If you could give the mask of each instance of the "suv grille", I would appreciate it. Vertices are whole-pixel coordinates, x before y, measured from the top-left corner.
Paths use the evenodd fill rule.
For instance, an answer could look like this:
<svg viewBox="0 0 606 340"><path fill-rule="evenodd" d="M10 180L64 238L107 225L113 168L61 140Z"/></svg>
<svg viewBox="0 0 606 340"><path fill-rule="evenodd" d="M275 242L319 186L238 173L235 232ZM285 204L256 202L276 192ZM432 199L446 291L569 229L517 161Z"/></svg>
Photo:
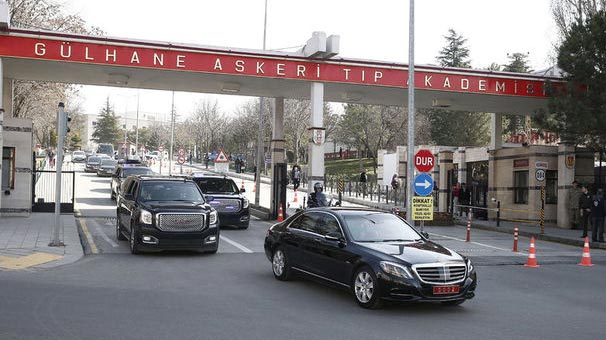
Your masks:
<svg viewBox="0 0 606 340"><path fill-rule="evenodd" d="M466 275L466 264L429 264L427 265L414 265L412 268L422 282L432 284L451 284L460 282L464 280Z"/></svg>
<svg viewBox="0 0 606 340"><path fill-rule="evenodd" d="M218 211L216 212L225 213L236 212L240 211L241 200L237 199L230 199L214 198L216 199L212 201L211 200L210 205Z"/></svg>
<svg viewBox="0 0 606 340"><path fill-rule="evenodd" d="M157 221L158 221L157 226L161 231L174 232L189 232L202 231L205 227L205 214L162 214L158 214Z"/></svg>

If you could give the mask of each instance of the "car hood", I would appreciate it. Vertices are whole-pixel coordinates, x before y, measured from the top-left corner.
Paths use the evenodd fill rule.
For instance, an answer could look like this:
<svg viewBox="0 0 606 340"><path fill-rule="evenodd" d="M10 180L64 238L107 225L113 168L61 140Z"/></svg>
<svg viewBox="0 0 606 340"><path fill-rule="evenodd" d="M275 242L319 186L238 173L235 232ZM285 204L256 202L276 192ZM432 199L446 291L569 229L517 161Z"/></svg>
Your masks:
<svg viewBox="0 0 606 340"><path fill-rule="evenodd" d="M411 265L425 263L447 262L458 261L463 261L463 257L457 253L449 249L435 243L428 241L420 241L418 242L392 242L374 243L360 242L356 244L379 253L396 258Z"/></svg>
<svg viewBox="0 0 606 340"><path fill-rule="evenodd" d="M151 210L185 210L193 212L205 212L211 209L209 205L205 203L186 201L150 201L143 204L144 208Z"/></svg>

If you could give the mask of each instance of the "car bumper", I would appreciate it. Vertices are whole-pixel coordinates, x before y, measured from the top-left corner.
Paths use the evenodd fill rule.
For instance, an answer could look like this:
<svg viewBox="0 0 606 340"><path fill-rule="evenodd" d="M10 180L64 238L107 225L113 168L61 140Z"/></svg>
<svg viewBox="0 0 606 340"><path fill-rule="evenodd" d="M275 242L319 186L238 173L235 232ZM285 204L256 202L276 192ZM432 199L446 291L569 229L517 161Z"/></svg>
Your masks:
<svg viewBox="0 0 606 340"><path fill-rule="evenodd" d="M442 286L458 286L460 291L456 294L433 294L433 288L441 285L426 284L419 281L417 279L407 280L396 278L390 275L380 272L377 276L381 292L382 299L396 301L430 301L439 302L461 300L470 299L474 297L477 284L477 279L475 271L462 282L450 285L446 284Z"/></svg>
<svg viewBox="0 0 606 340"><path fill-rule="evenodd" d="M112 176L112 172L101 171L97 171L97 176L102 177L110 177Z"/></svg>
<svg viewBox="0 0 606 340"><path fill-rule="evenodd" d="M214 225L199 232L163 232L152 226L144 225L140 225L137 239L137 243L140 250L146 251L180 250L213 251L218 248L220 232L218 226ZM148 236L150 240L146 241L143 239Z"/></svg>
<svg viewBox="0 0 606 340"><path fill-rule="evenodd" d="M246 227L249 225L250 217L250 213L249 209L244 209L237 213L218 213L219 217L219 221L221 226L229 226Z"/></svg>
<svg viewBox="0 0 606 340"><path fill-rule="evenodd" d="M84 170L86 172L97 172L97 169L95 168L86 167Z"/></svg>

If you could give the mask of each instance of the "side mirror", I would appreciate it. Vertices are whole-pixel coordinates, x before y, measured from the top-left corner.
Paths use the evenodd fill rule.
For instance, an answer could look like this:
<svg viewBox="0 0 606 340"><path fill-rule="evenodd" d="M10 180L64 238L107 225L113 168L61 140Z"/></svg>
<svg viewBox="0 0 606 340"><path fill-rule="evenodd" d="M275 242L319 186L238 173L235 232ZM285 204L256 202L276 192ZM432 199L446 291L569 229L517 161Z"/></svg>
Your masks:
<svg viewBox="0 0 606 340"><path fill-rule="evenodd" d="M426 232L421 232L421 235L427 239L429 239L429 234Z"/></svg>
<svg viewBox="0 0 606 340"><path fill-rule="evenodd" d="M338 232L330 232L324 236L327 241L345 242L345 240L342 234Z"/></svg>
<svg viewBox="0 0 606 340"><path fill-rule="evenodd" d="M134 195L129 193L123 195L124 200L128 200L129 201L134 200Z"/></svg>
<svg viewBox="0 0 606 340"><path fill-rule="evenodd" d="M214 196L205 196L205 197L208 203L209 202L213 201L215 200Z"/></svg>
<svg viewBox="0 0 606 340"><path fill-rule="evenodd" d="M245 188L241 188L240 191L240 193L245 193L246 192Z"/></svg>

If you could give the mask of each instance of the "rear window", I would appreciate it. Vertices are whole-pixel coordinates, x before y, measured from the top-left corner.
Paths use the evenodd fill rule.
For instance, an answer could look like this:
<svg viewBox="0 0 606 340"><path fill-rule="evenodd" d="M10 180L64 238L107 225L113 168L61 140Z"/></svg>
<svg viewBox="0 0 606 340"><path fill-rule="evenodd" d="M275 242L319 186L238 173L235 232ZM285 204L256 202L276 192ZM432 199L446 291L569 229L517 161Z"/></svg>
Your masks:
<svg viewBox="0 0 606 340"><path fill-rule="evenodd" d="M195 179L195 181L201 189L203 193L239 193L239 189L233 180L225 178L201 178L199 179Z"/></svg>
<svg viewBox="0 0 606 340"><path fill-rule="evenodd" d="M117 161L110 159L104 159L101 161L101 165L104 166L115 166L117 163Z"/></svg>
<svg viewBox="0 0 606 340"><path fill-rule="evenodd" d="M204 202L203 196L198 187L192 182L162 181L142 181L140 192L139 194L141 201L181 201Z"/></svg>
<svg viewBox="0 0 606 340"><path fill-rule="evenodd" d="M89 157L88 159L88 163L99 163L101 160L101 158L97 157Z"/></svg>
<svg viewBox="0 0 606 340"><path fill-rule="evenodd" d="M127 177L133 175L140 175L153 174L153 172L151 169L144 167L124 167L122 170L122 177Z"/></svg>

